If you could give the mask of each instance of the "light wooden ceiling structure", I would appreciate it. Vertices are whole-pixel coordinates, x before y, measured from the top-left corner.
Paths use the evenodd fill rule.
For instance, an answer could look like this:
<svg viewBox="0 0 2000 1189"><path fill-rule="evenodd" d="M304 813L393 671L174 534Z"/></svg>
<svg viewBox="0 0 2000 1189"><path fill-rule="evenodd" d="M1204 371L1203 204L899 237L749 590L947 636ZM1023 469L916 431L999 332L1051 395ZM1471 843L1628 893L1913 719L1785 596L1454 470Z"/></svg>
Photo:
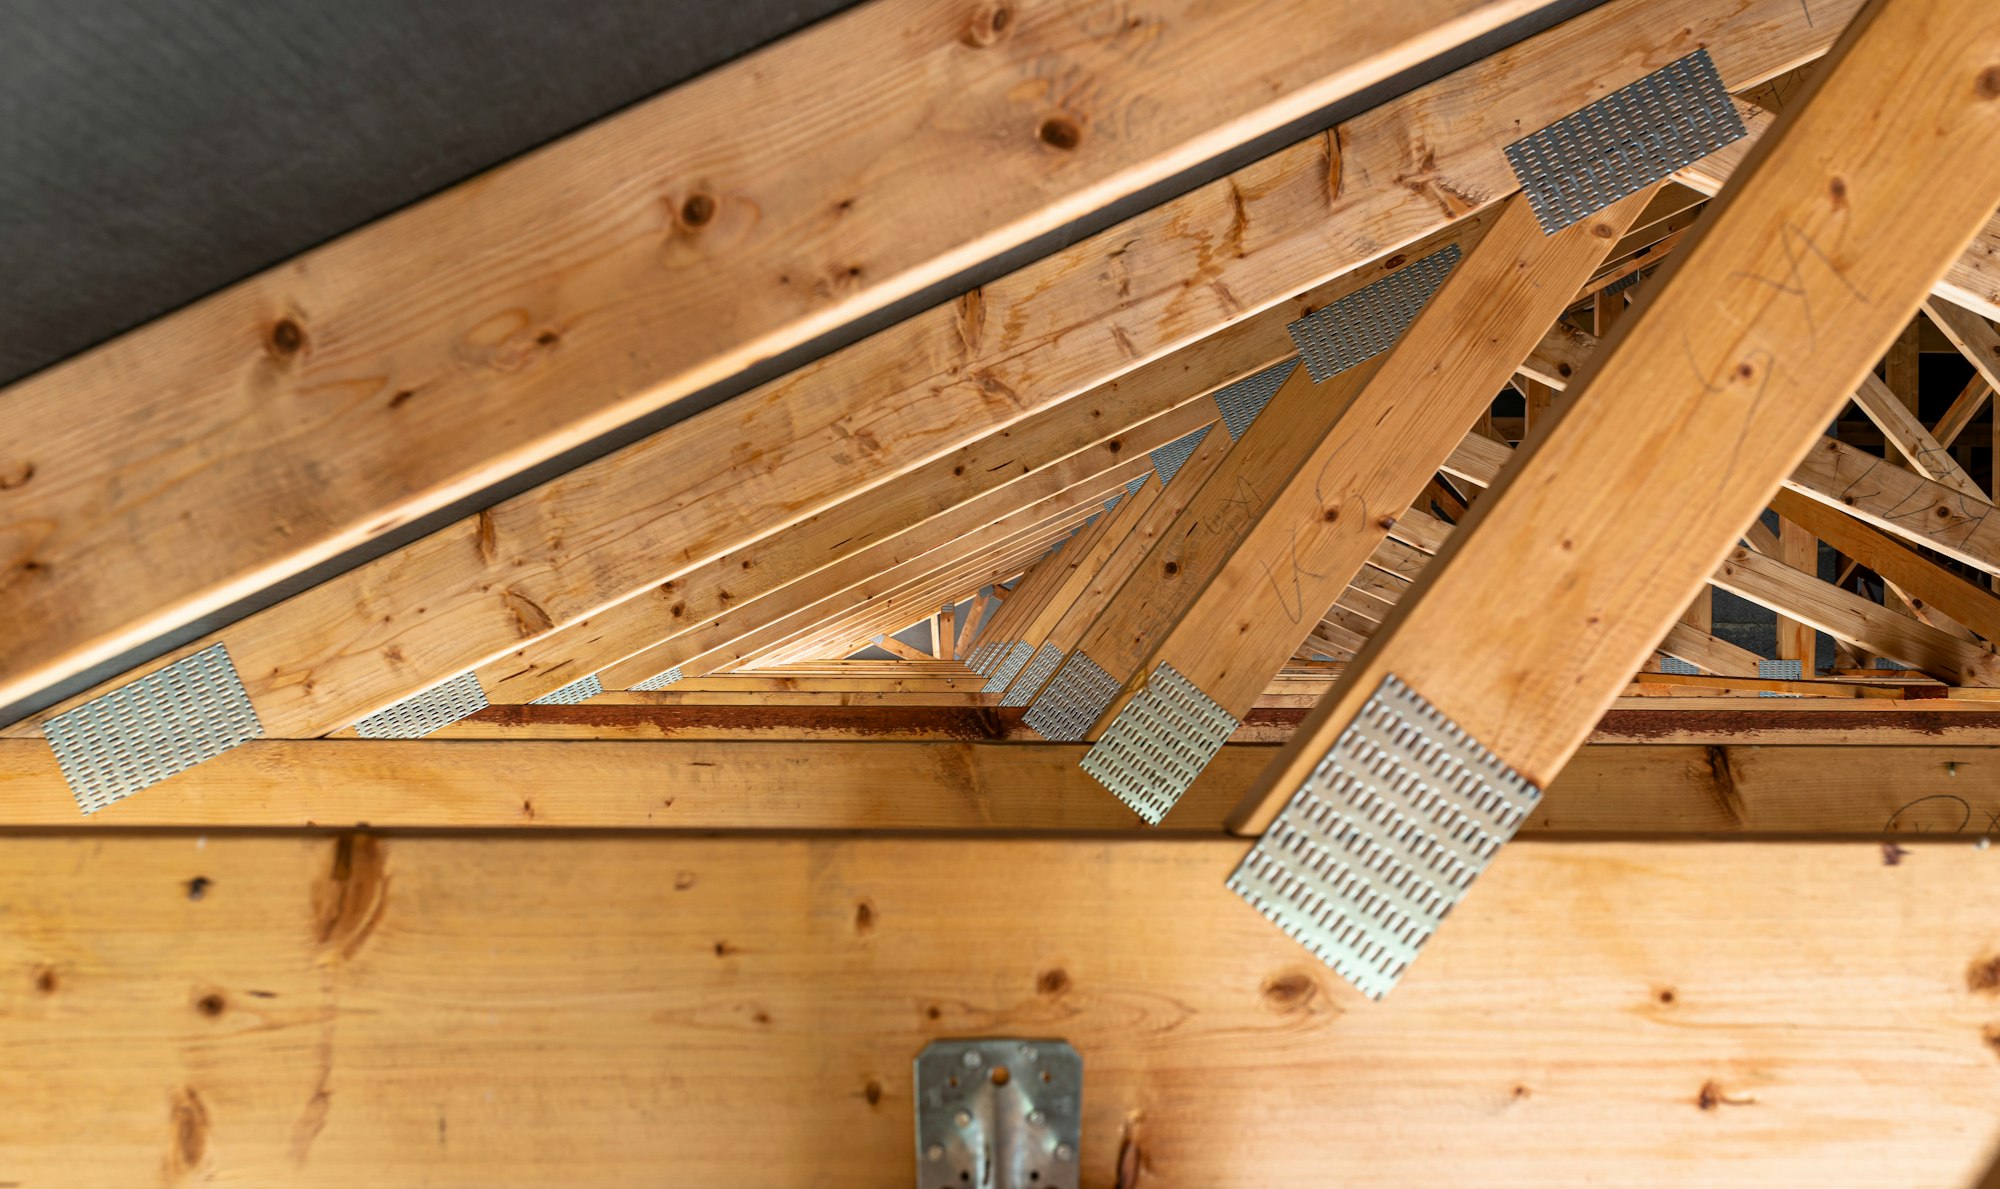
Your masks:
<svg viewBox="0 0 2000 1189"><path fill-rule="evenodd" d="M1533 0L1344 0L1338 5L875 0L0 392L0 700L20 710L0 741L0 1037L18 1056L0 1100L0 1182L39 1183L911 1185L911 1060L930 1038L1011 1034L1066 1039L1085 1056L1083 1184L1105 1187L1303 1183L1972 1184L1993 1164L2000 1117L2000 675L2000 419L2000 13L1985 0L1614 0L1537 29ZM1391 995L1372 1002L1225 883L1392 677L1544 794ZM1745 136L1551 230L1523 191L1507 147L1701 50L1733 96ZM259 735L81 818L49 724L221 644ZM1120 803L1100 762L1152 700L1165 663L1223 716L1176 795ZM1008 251L1035 259L586 462L573 453L785 352L807 351ZM1406 325L1332 375L1298 364L1292 323L1420 288ZM558 473L249 613L221 614L521 474ZM475 681L486 708L411 738L383 739L366 723ZM1769 657L1717 633L1715 589L1777 614ZM1970 379L1927 413L1918 357L1945 350ZM1174 180L1280 131L1295 142L1190 188ZM1160 200L1073 243L1051 234L1117 202ZM1406 72L1497 35L1492 53L1412 88Z"/></svg>

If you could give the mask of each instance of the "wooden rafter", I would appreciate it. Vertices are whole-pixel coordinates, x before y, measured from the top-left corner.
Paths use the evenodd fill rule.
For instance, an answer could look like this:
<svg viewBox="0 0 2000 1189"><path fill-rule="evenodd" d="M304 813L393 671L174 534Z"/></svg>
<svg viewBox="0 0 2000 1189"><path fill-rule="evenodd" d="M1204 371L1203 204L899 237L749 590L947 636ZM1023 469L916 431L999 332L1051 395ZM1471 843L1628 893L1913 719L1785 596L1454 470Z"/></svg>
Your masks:
<svg viewBox="0 0 2000 1189"><path fill-rule="evenodd" d="M1975 0L1901 0L1871 3L1816 72L1807 97L1761 140L1631 323L1597 356L1548 432L1484 499L1471 519L1239 808L1234 825L1261 833L1387 675L1395 674L1530 781L1547 783L1596 719L1836 410L1826 394L1852 391L2000 200L2000 85L1990 85L2000 32ZM1919 203L1928 215L1916 225L1901 216ZM1697 470L1672 461L1684 455L1711 461Z"/></svg>
<svg viewBox="0 0 2000 1189"><path fill-rule="evenodd" d="M1823 50L1848 3L1830 0L1814 15L1782 0L1756 0L1721 12L1700 0L1617 0L1348 122L1338 135L1342 180L1329 203L1327 139L1315 138L1082 242L943 308L925 314L365 566L134 671L147 671L225 636L261 720L283 735L323 733L669 578L657 569L662 556L700 565L1123 372L1228 320L1340 274L1509 193L1516 183L1497 148L1698 43L1708 46L1725 80L1750 82ZM1428 127L1425 177L1413 185L1402 166L1411 121ZM959 381L940 388L910 360L948 361ZM1232 226L1245 229L1239 251L1213 252ZM744 458L771 460L747 471Z"/></svg>
<svg viewBox="0 0 2000 1189"><path fill-rule="evenodd" d="M1534 8L1530 0L1350 0L1339 23L1314 20L1309 2L1244 21L1233 8L1170 0L1130 27L1100 22L1088 3L973 9L934 0L877 0L7 390L0 404L38 479L6 493L5 520L43 527L22 544L36 565L0 570L8 615L45 628L0 639L0 705L854 319L1488 31ZM1052 68L1090 81L1055 96L1039 85ZM916 90L951 96L948 112L909 98ZM1253 69L1261 86L1234 85Z"/></svg>

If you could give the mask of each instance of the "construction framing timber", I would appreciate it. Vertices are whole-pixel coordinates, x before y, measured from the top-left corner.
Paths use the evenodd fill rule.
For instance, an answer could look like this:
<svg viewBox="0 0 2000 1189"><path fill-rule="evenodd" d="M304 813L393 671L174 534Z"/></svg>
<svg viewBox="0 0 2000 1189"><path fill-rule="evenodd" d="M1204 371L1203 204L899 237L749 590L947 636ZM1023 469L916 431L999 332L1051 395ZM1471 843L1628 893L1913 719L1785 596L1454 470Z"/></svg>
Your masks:
<svg viewBox="0 0 2000 1189"><path fill-rule="evenodd" d="M0 391L0 1037L17 1058L0 1090L0 1185L1268 1186L1277 1184L2000 1185L2000 722L2000 9L1990 0L1352 0L1266 3L871 0ZM798 366L719 401L694 398L787 351Z"/></svg>

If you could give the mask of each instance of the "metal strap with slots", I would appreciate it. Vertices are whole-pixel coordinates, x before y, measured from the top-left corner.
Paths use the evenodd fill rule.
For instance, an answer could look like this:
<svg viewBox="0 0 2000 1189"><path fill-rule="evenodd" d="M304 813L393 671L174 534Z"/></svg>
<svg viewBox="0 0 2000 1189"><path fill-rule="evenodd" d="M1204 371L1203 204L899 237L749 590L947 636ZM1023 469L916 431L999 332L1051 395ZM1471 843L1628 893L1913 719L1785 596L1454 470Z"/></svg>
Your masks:
<svg viewBox="0 0 2000 1189"><path fill-rule="evenodd" d="M1256 417L1269 402L1300 362L1295 358L1287 358L1279 363L1236 381L1215 392L1213 398L1222 415L1226 429L1233 441L1240 440Z"/></svg>
<svg viewBox="0 0 2000 1189"><path fill-rule="evenodd" d="M1360 990L1378 1000L1393 987L1428 938L1540 798L1541 792L1393 675L1387 677L1229 879L1228 886Z"/></svg>
<svg viewBox="0 0 2000 1189"><path fill-rule="evenodd" d="M1159 447L1152 451L1150 456L1155 470L1163 484L1171 483L1172 479L1200 445L1208 430L1206 426Z"/></svg>
<svg viewBox="0 0 2000 1189"><path fill-rule="evenodd" d="M42 729L82 813L91 813L262 735L264 730L224 645L217 643L50 719Z"/></svg>
<svg viewBox="0 0 2000 1189"><path fill-rule="evenodd" d="M1053 677L1034 699L1023 723L1051 742L1080 742L1090 728L1112 703L1122 684L1083 652L1077 650L1061 663Z"/></svg>
<svg viewBox="0 0 2000 1189"><path fill-rule="evenodd" d="M555 690L531 700L530 705L571 705L581 703L604 692L599 677L593 673L566 684Z"/></svg>
<svg viewBox="0 0 2000 1189"><path fill-rule="evenodd" d="M654 691L679 682L683 677L682 669L677 666L633 685L631 689L637 691Z"/></svg>
<svg viewBox="0 0 2000 1189"><path fill-rule="evenodd" d="M1544 233L1553 234L1658 181L1745 135L1747 131L1706 48L1657 70L1509 146L1506 153Z"/></svg>
<svg viewBox="0 0 2000 1189"><path fill-rule="evenodd" d="M1700 669L1696 666L1679 658L1670 655L1661 657L1660 670L1664 673L1693 676L1700 674Z"/></svg>
<svg viewBox="0 0 2000 1189"><path fill-rule="evenodd" d="M405 699L354 724L357 734L365 738L392 739L417 739L486 708L488 702L475 672L468 671L442 684Z"/></svg>
<svg viewBox="0 0 2000 1189"><path fill-rule="evenodd" d="M1462 253L1455 243L1420 259L1287 326L1314 383L1322 382L1354 367L1393 346L1462 257Z"/></svg>
<svg viewBox="0 0 2000 1189"><path fill-rule="evenodd" d="M1014 681L1009 684L1009 691L999 704L1003 707L1022 707L1030 705L1034 695L1054 671L1063 658L1064 652L1051 642L1044 642Z"/></svg>
<svg viewBox="0 0 2000 1189"><path fill-rule="evenodd" d="M1241 723L1164 660L1149 677L1145 688L1129 702L1086 756L1080 766L1150 824L1157 825Z"/></svg>
<svg viewBox="0 0 2000 1189"><path fill-rule="evenodd" d="M1804 675L1803 662L1797 659L1760 659L1757 666L1759 679L1796 681L1803 680ZM1760 691L1759 697L1774 698L1799 697L1799 694L1770 691Z"/></svg>
<svg viewBox="0 0 2000 1189"><path fill-rule="evenodd" d="M1033 646L1023 640L1005 644L1005 651L993 669L988 681L981 689L981 693L998 693L1006 689L1013 679L1028 662L1033 652Z"/></svg>

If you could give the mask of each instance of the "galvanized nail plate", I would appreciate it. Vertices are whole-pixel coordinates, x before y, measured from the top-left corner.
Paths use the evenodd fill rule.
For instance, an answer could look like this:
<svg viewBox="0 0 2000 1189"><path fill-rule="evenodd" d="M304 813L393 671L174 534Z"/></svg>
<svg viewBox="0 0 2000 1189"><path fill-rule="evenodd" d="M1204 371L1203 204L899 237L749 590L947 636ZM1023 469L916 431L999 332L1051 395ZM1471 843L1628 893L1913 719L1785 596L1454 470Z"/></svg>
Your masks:
<svg viewBox="0 0 2000 1189"><path fill-rule="evenodd" d="M1541 792L1391 674L1386 679L1231 876L1228 886L1364 993L1378 999L1394 986L1431 934L1539 799Z"/></svg>
<svg viewBox="0 0 2000 1189"><path fill-rule="evenodd" d="M90 813L264 734L261 723L223 644L218 643L50 719L42 730L83 813Z"/></svg>

